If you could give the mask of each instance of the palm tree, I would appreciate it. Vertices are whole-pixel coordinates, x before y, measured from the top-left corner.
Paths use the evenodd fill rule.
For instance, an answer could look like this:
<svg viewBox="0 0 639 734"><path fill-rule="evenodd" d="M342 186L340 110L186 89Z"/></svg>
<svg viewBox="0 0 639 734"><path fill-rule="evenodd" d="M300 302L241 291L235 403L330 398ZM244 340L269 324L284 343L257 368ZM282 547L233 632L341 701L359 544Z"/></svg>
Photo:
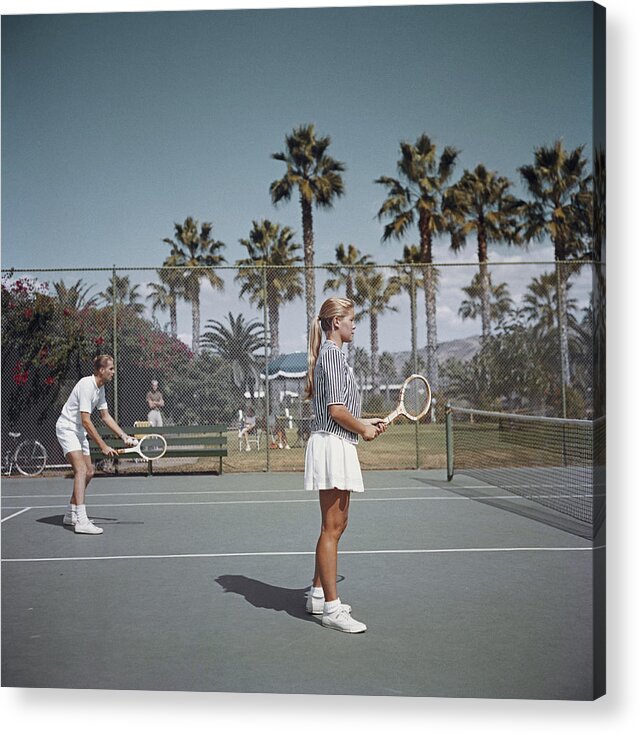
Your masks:
<svg viewBox="0 0 639 734"><path fill-rule="evenodd" d="M367 383L371 372L371 366L370 357L367 351L362 347L355 347L353 353L353 370L355 375L359 377L360 387L363 390Z"/></svg>
<svg viewBox="0 0 639 734"><path fill-rule="evenodd" d="M394 261L398 264L396 275L391 276L389 283L395 284L399 291L404 291L409 294L411 333L411 354L414 365L413 372L417 372L418 349L417 344L417 290L424 287L424 280L422 271L418 266L420 262L420 252L418 247L414 245L404 247L402 259Z"/></svg>
<svg viewBox="0 0 639 734"><path fill-rule="evenodd" d="M99 296L89 296L90 291L94 286L85 285L82 279L80 279L70 286L66 285L63 280L55 282L53 284L57 300L62 307L78 311L84 308L97 306L99 301Z"/></svg>
<svg viewBox="0 0 639 734"><path fill-rule="evenodd" d="M170 258L174 265L184 268L183 275L184 296L192 305L192 350L195 355L199 352L200 332L200 298L201 280L207 280L215 290L223 290L224 283L212 268L226 261L220 251L226 246L223 242L214 240L211 236L212 230L212 224L204 221L198 233L198 221L190 217L186 217L184 224L174 223L174 241L166 237L163 241L172 247Z"/></svg>
<svg viewBox="0 0 639 734"><path fill-rule="evenodd" d="M373 269L367 269L358 271L355 280L356 293L354 297L355 303L361 308L357 318L368 316L370 321L371 369L372 393L379 395L379 381L378 354L379 350L378 329L378 321L380 316L389 311L397 311L396 307L390 305L390 301L399 291L399 287L396 283L387 281L382 273Z"/></svg>
<svg viewBox="0 0 639 734"><path fill-rule="evenodd" d="M522 312L527 322L538 336L547 337L560 327L559 319L557 278L555 273L548 272L532 279L523 298ZM577 307L577 300L573 298L566 298L565 305L568 328L574 330L578 322L575 315ZM568 281L565 285L566 293L572 288L572 284Z"/></svg>
<svg viewBox="0 0 639 734"><path fill-rule="evenodd" d="M237 260L236 264L240 269L234 280L241 283L240 297L248 294L250 303L255 304L260 308L264 308L264 274L266 278L266 298L270 336L271 356L279 355L279 318L280 306L302 296L303 289L299 270L294 266L303 260L297 253L302 247L292 241L294 233L289 227L282 227L278 224L263 219L259 224L255 219L248 239L241 239L240 243L248 250L248 258Z"/></svg>
<svg viewBox="0 0 639 734"><path fill-rule="evenodd" d="M202 336L202 345L211 350L231 366L234 383L237 389L237 399L241 401L246 390L253 394L255 384L258 380L261 358L258 352L264 348L264 325L257 320L246 321L241 313L234 317L230 311L227 316L228 326L217 320L208 320L207 329Z"/></svg>
<svg viewBox="0 0 639 734"><path fill-rule="evenodd" d="M444 188L452 175L458 154L457 149L447 146L438 159L435 145L427 135L423 134L417 140L415 145L405 142L400 143L401 157L397 164L399 178L383 176L374 181L387 187L387 196L378 213L378 219L389 219L384 229L383 242L393 238L401 239L413 224L417 225L419 234L420 262L425 265L424 279L426 304L428 377L433 390L437 390L438 382L436 309L436 277L433 266L433 238L448 231L448 225L441 208Z"/></svg>
<svg viewBox="0 0 639 734"><path fill-rule="evenodd" d="M302 212L306 295L307 330L310 334L310 327L315 315L314 237L313 228L313 204L317 207L327 209L332 207L335 197L341 197L345 191L341 173L346 170L344 164L330 157L326 152L331 142L330 136L317 137L313 123L295 129L285 139L286 151L273 154L271 157L286 164L287 170L283 177L272 182L270 188L272 202L289 201L296 188L298 193Z"/></svg>
<svg viewBox="0 0 639 734"><path fill-rule="evenodd" d="M157 271L160 282L153 282L149 284L150 294L146 297L151 303L152 315L155 316L156 311L169 311L171 336L177 337L177 299L184 296L184 282L183 273L179 270L171 267L172 259L170 255L165 261L165 266Z"/></svg>
<svg viewBox="0 0 639 734"><path fill-rule="evenodd" d="M490 323L495 322L500 322L512 309L514 305L506 283L492 285L491 273L486 273L488 289L488 301L485 300L485 284L482 280L482 273L476 273L469 286L462 288L467 297L462 302L458 312L463 320L476 318L481 315L482 321L487 317L488 327L487 333L482 326L484 344L490 330Z"/></svg>
<svg viewBox="0 0 639 734"><path fill-rule="evenodd" d="M144 312L144 305L139 301L140 297L138 284L132 286L130 280L129 276L118 276L115 272L110 278L108 287L104 291L99 294L107 306L118 305L126 307L139 316Z"/></svg>
<svg viewBox="0 0 639 734"><path fill-rule="evenodd" d="M474 233L477 241L477 255L479 263L479 293L481 301L482 340L485 341L490 333L490 298L491 294L490 277L487 264L488 258L488 244L497 242L518 243L517 230L517 215L523 204L508 193L511 183L508 179L486 169L485 165L479 164L473 172L466 170L460 180L448 189L445 195L442 208L449 219L451 231L451 247L456 253L466 245L466 239L469 234Z"/></svg>
<svg viewBox="0 0 639 734"><path fill-rule="evenodd" d="M385 350L380 356L379 361L379 371L381 379L383 379L386 386L386 397L387 403L390 399L390 386L391 382L396 381L398 377L395 361L391 353Z"/></svg>
<svg viewBox="0 0 639 734"><path fill-rule="evenodd" d="M334 277L327 279L324 285L324 292L331 291L343 291L349 300L354 301L354 276L358 267L372 264L371 256L361 253L354 245L349 244L347 250L341 242L335 249L335 264L327 263L326 267L329 273ZM348 363L353 366L353 345L351 341L347 347Z"/></svg>
<svg viewBox="0 0 639 734"><path fill-rule="evenodd" d="M541 240L548 235L553 245L556 264L558 285L558 308L560 339L561 373L563 384L569 387L571 378L569 356L567 307L567 281L569 276L563 263L568 260L579 259L586 253L588 241L592 239L592 198L589 194L593 178L586 173L587 160L583 155L584 146L579 146L572 151L567 151L560 139L551 146L542 146L534 150L534 164L521 166L518 170L531 197L523 206L522 213L524 227L523 236L526 241Z"/></svg>

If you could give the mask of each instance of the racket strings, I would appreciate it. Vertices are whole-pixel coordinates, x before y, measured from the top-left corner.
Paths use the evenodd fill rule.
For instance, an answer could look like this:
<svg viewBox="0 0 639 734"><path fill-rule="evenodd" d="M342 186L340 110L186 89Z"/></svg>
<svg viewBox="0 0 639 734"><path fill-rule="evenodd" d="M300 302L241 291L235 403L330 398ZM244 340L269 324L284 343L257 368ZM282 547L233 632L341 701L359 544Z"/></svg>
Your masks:
<svg viewBox="0 0 639 734"><path fill-rule="evenodd" d="M417 417L422 414L428 405L430 395L427 384L421 379L416 378L409 381L406 385L404 390L403 399L404 409L409 416Z"/></svg>
<svg viewBox="0 0 639 734"><path fill-rule="evenodd" d="M161 457L165 453L166 447L166 441L160 436L153 435L142 438L138 447L141 455L150 460Z"/></svg>

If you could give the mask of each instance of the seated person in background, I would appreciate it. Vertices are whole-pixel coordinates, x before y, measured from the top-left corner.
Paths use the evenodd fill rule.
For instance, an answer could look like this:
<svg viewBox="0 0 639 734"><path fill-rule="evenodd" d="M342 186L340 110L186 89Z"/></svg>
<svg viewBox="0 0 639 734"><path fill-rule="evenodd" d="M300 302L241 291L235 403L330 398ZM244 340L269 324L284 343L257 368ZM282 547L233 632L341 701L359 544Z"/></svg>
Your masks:
<svg viewBox="0 0 639 734"><path fill-rule="evenodd" d="M286 433L286 417L277 417L275 422L275 426L274 435L279 449L290 449L287 438Z"/></svg>
<svg viewBox="0 0 639 734"><path fill-rule="evenodd" d="M248 407L244 413L243 424L238 434L240 441L240 451L241 447L242 439L244 439L246 451L251 451L247 434L255 432L256 424L256 417L255 412L252 407Z"/></svg>

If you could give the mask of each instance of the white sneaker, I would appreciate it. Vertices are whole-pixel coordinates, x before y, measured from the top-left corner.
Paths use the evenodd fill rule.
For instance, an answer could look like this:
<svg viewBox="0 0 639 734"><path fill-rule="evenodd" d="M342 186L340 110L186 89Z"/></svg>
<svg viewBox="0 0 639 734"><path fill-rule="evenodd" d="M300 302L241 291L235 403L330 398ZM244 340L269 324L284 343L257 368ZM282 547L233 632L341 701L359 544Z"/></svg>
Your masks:
<svg viewBox="0 0 639 734"><path fill-rule="evenodd" d="M284 448L287 450L289 450L292 448L288 445L287 444Z"/></svg>
<svg viewBox="0 0 639 734"><path fill-rule="evenodd" d="M245 451L249 452L250 451L251 451L250 445L249 447L248 445L245 449Z"/></svg>
<svg viewBox="0 0 639 734"><path fill-rule="evenodd" d="M75 526L77 522L77 516L76 512L65 512L63 519L63 525L70 526Z"/></svg>
<svg viewBox="0 0 639 734"><path fill-rule="evenodd" d="M349 612L341 605L336 611L331 614L323 614L322 619L322 625L328 628L348 633L361 633L367 630L367 625L352 618Z"/></svg>
<svg viewBox="0 0 639 734"><path fill-rule="evenodd" d="M325 600L324 597L314 597L310 595L307 598L306 606L306 610L309 614L318 615L323 615L324 604ZM351 606L347 604L342 604L341 607L349 613L351 612Z"/></svg>
<svg viewBox="0 0 639 734"><path fill-rule="evenodd" d="M86 522L76 522L74 529L75 533L84 534L88 534L95 535L103 533L103 528L98 527L91 522L91 521L87 519Z"/></svg>

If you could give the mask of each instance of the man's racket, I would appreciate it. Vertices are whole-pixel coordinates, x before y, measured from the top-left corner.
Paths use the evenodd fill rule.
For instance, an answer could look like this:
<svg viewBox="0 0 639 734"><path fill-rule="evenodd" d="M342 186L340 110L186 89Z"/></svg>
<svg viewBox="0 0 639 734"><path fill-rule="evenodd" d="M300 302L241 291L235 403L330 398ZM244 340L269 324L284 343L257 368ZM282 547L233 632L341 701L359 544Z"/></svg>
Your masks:
<svg viewBox="0 0 639 734"><path fill-rule="evenodd" d="M413 374L405 380L400 392L398 407L384 419L385 424L389 424L399 416L402 415L416 422L427 413L431 404L431 390L428 381L422 376L418 374Z"/></svg>
<svg viewBox="0 0 639 734"><path fill-rule="evenodd" d="M134 446L118 449L117 452L119 455L131 453L137 453L144 459L148 461L159 459L164 455L167 449L167 443L164 437L158 434L149 434L140 439L138 443Z"/></svg>

